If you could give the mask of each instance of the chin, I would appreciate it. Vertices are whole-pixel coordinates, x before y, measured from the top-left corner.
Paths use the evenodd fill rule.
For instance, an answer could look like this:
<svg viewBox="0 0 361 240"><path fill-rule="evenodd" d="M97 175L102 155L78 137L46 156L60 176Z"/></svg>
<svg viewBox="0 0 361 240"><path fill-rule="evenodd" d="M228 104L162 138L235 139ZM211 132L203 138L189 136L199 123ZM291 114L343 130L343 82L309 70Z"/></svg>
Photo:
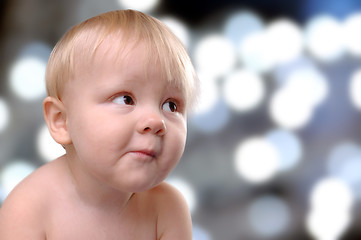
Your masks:
<svg viewBox="0 0 361 240"><path fill-rule="evenodd" d="M129 191L127 192L133 192L135 193L140 192L144 192L149 190L155 187L161 183L163 181L152 181L147 180L143 181L136 181L130 184L129 185L128 187Z"/></svg>

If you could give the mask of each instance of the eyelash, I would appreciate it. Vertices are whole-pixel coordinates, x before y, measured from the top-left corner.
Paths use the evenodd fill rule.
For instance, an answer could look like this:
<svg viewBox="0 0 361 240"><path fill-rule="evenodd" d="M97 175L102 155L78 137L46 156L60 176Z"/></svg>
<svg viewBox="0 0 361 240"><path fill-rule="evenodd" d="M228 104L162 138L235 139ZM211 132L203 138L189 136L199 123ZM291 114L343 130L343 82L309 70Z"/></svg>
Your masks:
<svg viewBox="0 0 361 240"><path fill-rule="evenodd" d="M135 103L134 98L130 95L132 94L123 93L122 94L118 94L113 97L110 98L112 102L116 104L127 105L135 105ZM164 106L167 104L169 104L168 110L165 110L165 111L174 113L179 112L181 112L181 104L177 103L179 102L173 99L168 99L162 104L162 108L164 111ZM120 102L116 100L120 98L122 98ZM126 101L128 102L125 102Z"/></svg>
<svg viewBox="0 0 361 240"><path fill-rule="evenodd" d="M120 104L124 104L115 100L120 99L118 98L123 97L123 100L126 100L127 97L127 101L130 101L130 103L123 103L126 105L134 105L135 103L132 96L129 94L119 94L111 98L111 100L113 103Z"/></svg>
<svg viewBox="0 0 361 240"><path fill-rule="evenodd" d="M180 108L179 110L179 106L176 101L172 100L168 100L162 104L162 108L164 109L165 104L169 104L169 108L170 112L179 112Z"/></svg>

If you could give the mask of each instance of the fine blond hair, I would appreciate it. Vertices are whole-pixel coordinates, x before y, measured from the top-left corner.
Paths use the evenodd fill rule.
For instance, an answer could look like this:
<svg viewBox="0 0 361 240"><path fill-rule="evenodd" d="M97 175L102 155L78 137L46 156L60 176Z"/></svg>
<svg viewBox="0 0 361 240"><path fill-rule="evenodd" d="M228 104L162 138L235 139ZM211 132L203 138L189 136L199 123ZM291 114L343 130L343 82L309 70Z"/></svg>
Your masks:
<svg viewBox="0 0 361 240"><path fill-rule="evenodd" d="M70 29L60 40L53 49L48 62L46 73L46 87L48 95L61 100L63 93L64 85L74 78L77 65L81 61L90 61L99 47L103 42L111 37L115 36L120 40L116 50L120 54L127 44L132 43L134 48L140 42L145 43L148 51L147 53L148 65L157 63L163 76L169 81L176 84L184 93L187 103L193 102L196 97L198 89L198 80L193 66L185 48L179 40L162 22L155 18L138 11L132 10L118 10L104 13L86 20Z"/></svg>

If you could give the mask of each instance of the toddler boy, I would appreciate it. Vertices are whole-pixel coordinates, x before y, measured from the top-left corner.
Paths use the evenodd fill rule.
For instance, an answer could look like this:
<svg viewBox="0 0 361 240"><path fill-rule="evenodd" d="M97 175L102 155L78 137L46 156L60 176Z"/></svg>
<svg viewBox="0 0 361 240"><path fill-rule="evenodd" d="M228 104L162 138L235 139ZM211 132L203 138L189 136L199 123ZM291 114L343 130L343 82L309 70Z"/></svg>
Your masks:
<svg viewBox="0 0 361 240"><path fill-rule="evenodd" d="M186 122L187 110L193 105L197 87L197 79L191 62L183 46L170 30L159 21L143 13L132 10L119 10L102 14L87 20L69 30L58 43L52 52L47 66L46 79L48 96L43 103L45 120L53 139L65 148L66 154L38 169L24 180L9 194L0 211L0 240L65 240L96 239L148 240L152 239L173 240L192 240L191 218L186 204L180 193L163 181L174 168L183 154L186 138L187 127Z"/></svg>

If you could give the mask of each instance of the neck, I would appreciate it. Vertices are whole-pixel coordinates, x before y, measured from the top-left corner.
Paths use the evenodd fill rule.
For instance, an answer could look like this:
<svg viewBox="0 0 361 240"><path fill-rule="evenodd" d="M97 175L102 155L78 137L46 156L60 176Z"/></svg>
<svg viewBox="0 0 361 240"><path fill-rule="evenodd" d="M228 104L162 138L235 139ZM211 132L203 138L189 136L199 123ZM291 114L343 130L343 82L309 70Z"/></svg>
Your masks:
<svg viewBox="0 0 361 240"><path fill-rule="evenodd" d="M133 193L123 192L108 185L102 182L83 170L82 166L79 166L79 163L69 155L65 155L65 159L71 183L73 187L75 197L83 204L93 207L97 209L105 211L118 212L122 212L126 207L129 201L133 195Z"/></svg>

